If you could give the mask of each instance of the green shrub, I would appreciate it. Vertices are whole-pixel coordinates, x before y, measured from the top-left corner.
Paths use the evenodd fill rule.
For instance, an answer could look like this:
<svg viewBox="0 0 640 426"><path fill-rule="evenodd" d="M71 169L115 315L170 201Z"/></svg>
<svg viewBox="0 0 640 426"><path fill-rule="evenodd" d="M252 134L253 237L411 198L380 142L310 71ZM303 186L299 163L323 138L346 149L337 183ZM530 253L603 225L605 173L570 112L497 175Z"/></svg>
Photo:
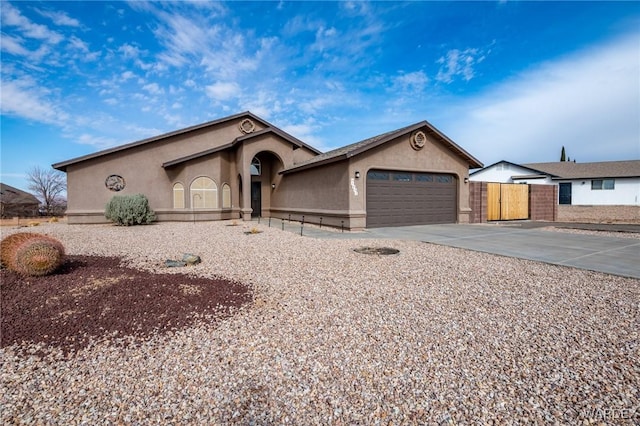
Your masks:
<svg viewBox="0 0 640 426"><path fill-rule="evenodd" d="M133 195L114 195L105 208L105 217L118 225L125 226L148 224L156 220L156 216L154 212L149 206L148 199L142 194L137 194Z"/></svg>
<svg viewBox="0 0 640 426"><path fill-rule="evenodd" d="M54 238L45 235L34 233L17 233L4 238L0 243L0 260L2 265L14 271L24 275L38 276L50 274L56 270L63 262L65 252L63 244Z"/></svg>

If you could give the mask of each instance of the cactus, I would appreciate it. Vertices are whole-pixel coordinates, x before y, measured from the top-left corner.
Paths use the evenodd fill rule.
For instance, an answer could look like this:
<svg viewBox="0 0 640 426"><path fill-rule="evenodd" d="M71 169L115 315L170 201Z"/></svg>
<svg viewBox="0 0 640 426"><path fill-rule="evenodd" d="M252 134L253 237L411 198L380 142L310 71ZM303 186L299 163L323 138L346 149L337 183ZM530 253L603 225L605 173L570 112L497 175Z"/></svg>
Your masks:
<svg viewBox="0 0 640 426"><path fill-rule="evenodd" d="M26 275L32 275L37 276L50 274L55 270L63 263L65 251L61 242L51 237L45 235L34 233L17 233L7 237L0 242L0 263L4 266L16 272Z"/></svg>
<svg viewBox="0 0 640 426"><path fill-rule="evenodd" d="M51 274L61 265L64 258L64 250L60 243L56 244L47 239L36 238L26 242L17 250L15 259L16 271L24 275L35 276L39 276Z"/></svg>
<svg viewBox="0 0 640 426"><path fill-rule="evenodd" d="M0 262L3 266L8 268L13 269L12 259L14 259L18 247L26 241L33 238L41 236L41 234L33 233L17 233L8 236L1 241L0 242Z"/></svg>

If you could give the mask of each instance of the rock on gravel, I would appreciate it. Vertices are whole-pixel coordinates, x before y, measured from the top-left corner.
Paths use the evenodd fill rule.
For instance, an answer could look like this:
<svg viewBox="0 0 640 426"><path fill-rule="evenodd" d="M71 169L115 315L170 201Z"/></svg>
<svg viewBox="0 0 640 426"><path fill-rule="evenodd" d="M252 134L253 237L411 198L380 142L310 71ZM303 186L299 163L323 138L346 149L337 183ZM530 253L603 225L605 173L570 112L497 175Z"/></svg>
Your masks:
<svg viewBox="0 0 640 426"><path fill-rule="evenodd" d="M185 272L185 268L163 268L164 259L178 258L185 252L198 253L203 262L186 270L198 277L220 277L252 286L255 300L219 324L199 323L185 329L122 346L99 341L71 355L36 346L22 354L11 346L3 348L0 392L1 420L7 424L439 424L608 424L636 424L640 417L640 371L639 358L640 280L416 242L361 240L318 240L251 223L229 228L224 222L204 223L165 223L134 227L46 224L37 230L62 240L69 254L123 257L129 266L167 273ZM391 256L358 254L355 247L392 247L401 251ZM244 234L256 226L262 233Z"/></svg>

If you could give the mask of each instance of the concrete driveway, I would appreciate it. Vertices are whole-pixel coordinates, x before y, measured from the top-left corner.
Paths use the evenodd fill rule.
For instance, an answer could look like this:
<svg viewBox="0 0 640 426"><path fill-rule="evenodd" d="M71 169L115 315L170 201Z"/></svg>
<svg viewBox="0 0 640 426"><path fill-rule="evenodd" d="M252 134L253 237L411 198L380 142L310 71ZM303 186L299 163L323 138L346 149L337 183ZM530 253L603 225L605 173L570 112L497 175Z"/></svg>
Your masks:
<svg viewBox="0 0 640 426"><path fill-rule="evenodd" d="M555 232L539 228L531 228L489 224L446 224L368 229L362 232L338 232L321 230L313 227L306 227L303 235L320 238L364 238L414 240L526 259L625 276L640 279L640 239L581 234L562 232ZM286 227L295 233L300 231L299 226ZM551 222L546 226L554 226Z"/></svg>

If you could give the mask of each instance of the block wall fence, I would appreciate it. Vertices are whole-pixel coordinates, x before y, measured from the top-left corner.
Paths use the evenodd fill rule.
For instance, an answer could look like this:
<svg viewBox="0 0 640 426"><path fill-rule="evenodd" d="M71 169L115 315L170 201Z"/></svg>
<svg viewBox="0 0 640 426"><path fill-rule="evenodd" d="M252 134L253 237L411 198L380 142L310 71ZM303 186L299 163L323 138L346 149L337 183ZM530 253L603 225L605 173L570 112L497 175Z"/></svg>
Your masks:
<svg viewBox="0 0 640 426"><path fill-rule="evenodd" d="M529 185L529 220L542 221L557 221L558 215L558 206L557 202L558 192L558 186L554 185ZM487 182L469 182L469 204L472 211L470 217L470 223L487 223Z"/></svg>

